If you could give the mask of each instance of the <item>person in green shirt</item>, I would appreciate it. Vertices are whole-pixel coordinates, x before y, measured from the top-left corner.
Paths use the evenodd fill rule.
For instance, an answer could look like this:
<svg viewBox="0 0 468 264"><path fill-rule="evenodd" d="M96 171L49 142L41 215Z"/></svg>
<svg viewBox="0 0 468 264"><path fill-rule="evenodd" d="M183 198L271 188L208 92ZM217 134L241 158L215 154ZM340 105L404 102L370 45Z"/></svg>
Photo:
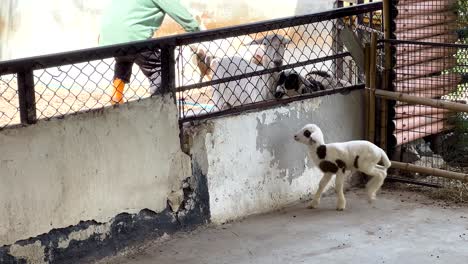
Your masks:
<svg viewBox="0 0 468 264"><path fill-rule="evenodd" d="M200 26L198 22L178 0L112 0L109 7L103 14L101 29L98 41L100 45L110 45L148 39L152 38L154 34L160 27L166 14L172 18L188 32L195 32L200 30ZM114 90L111 101L111 104L122 103L125 84L129 83L132 72L133 63L137 64L143 73L150 81L150 90L151 94L157 92L160 85L161 63L160 50L142 52L134 56L126 56L115 58L113 85Z"/></svg>

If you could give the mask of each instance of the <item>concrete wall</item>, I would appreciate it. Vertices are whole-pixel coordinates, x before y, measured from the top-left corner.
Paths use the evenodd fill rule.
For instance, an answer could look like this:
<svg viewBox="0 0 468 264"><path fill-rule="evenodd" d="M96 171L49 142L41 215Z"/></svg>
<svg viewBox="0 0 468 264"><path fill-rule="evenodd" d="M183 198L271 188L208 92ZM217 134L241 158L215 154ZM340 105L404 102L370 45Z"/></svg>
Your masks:
<svg viewBox="0 0 468 264"><path fill-rule="evenodd" d="M76 225L82 220L93 220L99 222L107 222L120 213L136 213L143 209L160 212L166 209L168 196L174 201L174 207L183 200L182 181L191 175L190 158L180 150L177 108L170 96L147 99L137 103L123 105L117 109L107 109L90 113L67 117L63 120L40 121L38 124L22 128L2 130L0 134L0 245L11 244L18 240L49 232L52 228L62 228L72 225Z"/></svg>
<svg viewBox="0 0 468 264"><path fill-rule="evenodd" d="M317 123L325 133L325 142L342 141L363 138L362 94L360 90L347 95L334 95L292 103L287 106L207 121L186 131L191 135L191 151L194 161L194 166L198 166L207 179L210 198L211 221L221 223L246 216L246 215L270 211L303 198L309 198L316 190L321 174L318 170L307 158L305 146L294 142L292 135L306 123Z"/></svg>
<svg viewBox="0 0 468 264"><path fill-rule="evenodd" d="M29 263L73 263L115 253L133 243L181 230L190 230L211 220L216 224L258 213L271 211L302 199L308 199L317 188L320 172L307 160L306 147L293 141L292 134L306 123L316 123L323 129L327 142L362 138L362 91L355 91L348 95L334 95L297 102L269 109L212 119L184 128L184 150L190 153L190 157L181 150L176 106L170 96L156 97L123 105L115 109L108 109L47 121L26 127L5 129L0 134L0 246L0 263L25 260Z"/></svg>

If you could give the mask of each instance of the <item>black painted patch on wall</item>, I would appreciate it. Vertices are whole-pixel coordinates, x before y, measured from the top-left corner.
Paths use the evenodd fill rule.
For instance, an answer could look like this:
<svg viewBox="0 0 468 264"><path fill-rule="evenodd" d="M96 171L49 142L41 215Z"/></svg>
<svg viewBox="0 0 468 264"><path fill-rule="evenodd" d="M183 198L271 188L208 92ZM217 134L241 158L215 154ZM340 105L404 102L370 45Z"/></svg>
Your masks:
<svg viewBox="0 0 468 264"><path fill-rule="evenodd" d="M16 242L16 244L24 246L40 241L41 245L45 247L45 261L49 263L88 263L106 256L114 255L124 248L145 240L161 237L164 233L171 234L177 231L190 231L201 225L209 223L210 218L208 186L206 177L197 164L193 164L193 176L184 180L184 201L177 212L173 212L168 204L164 211L157 213L147 209L143 209L137 214L122 213L114 217L109 233L105 239L101 240L101 234L95 234L85 240L80 241L72 240L67 248L58 248L59 241L67 239L72 232L81 231L93 226L105 225L94 221L81 221L78 225L52 230L46 234ZM0 263L23 264L26 260L15 258L9 254L10 246L2 246L0 250Z"/></svg>
<svg viewBox="0 0 468 264"><path fill-rule="evenodd" d="M5 264L25 264L27 263L26 260L22 259L18 259L12 256L8 253L9 251L9 246L5 246L1 248L0 249L0 263Z"/></svg>

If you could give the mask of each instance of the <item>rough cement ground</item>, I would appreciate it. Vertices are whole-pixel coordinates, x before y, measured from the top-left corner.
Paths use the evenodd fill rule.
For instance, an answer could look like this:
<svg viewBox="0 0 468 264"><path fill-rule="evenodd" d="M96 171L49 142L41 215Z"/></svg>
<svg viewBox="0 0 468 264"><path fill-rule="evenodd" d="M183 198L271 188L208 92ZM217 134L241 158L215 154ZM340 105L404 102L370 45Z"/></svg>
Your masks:
<svg viewBox="0 0 468 264"><path fill-rule="evenodd" d="M148 242L137 248L130 249L114 257L103 260L97 263L139 263L191 264L252 263L258 264L287 263L451 263L468 263L468 208L442 204L419 194L396 190L382 190L374 207L368 204L361 189L346 192L349 207L343 212L335 211L335 195L324 197L319 209L311 210L305 208L305 204L300 204L284 210L264 215L253 216L241 221L217 227L202 228L190 234L178 234L164 240Z"/></svg>

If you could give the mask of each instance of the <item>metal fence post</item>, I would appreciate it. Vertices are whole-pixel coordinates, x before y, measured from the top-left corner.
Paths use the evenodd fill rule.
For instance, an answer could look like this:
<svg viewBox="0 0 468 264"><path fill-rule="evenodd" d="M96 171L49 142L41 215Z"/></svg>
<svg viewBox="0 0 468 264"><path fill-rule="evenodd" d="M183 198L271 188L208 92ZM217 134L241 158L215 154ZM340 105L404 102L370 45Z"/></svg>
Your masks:
<svg viewBox="0 0 468 264"><path fill-rule="evenodd" d="M174 54L175 50L175 46L171 45L164 45L161 49L161 85L159 93L163 94L168 93L175 93L175 58Z"/></svg>
<svg viewBox="0 0 468 264"><path fill-rule="evenodd" d="M19 74L17 75L18 87L18 92L20 112L20 120L22 124L33 124L37 122L36 111L35 95L34 84L34 77L32 69L28 69L17 73Z"/></svg>

